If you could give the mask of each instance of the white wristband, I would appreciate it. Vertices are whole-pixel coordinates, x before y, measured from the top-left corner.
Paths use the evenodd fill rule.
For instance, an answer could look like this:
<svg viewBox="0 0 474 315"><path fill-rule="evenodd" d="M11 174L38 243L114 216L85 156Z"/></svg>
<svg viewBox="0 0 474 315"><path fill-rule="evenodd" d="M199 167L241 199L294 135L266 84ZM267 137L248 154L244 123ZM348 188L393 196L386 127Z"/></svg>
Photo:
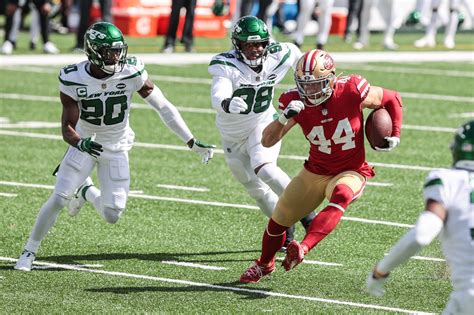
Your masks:
<svg viewBox="0 0 474 315"><path fill-rule="evenodd" d="M278 120L282 125L286 125L289 119L285 117L283 113L279 115Z"/></svg>

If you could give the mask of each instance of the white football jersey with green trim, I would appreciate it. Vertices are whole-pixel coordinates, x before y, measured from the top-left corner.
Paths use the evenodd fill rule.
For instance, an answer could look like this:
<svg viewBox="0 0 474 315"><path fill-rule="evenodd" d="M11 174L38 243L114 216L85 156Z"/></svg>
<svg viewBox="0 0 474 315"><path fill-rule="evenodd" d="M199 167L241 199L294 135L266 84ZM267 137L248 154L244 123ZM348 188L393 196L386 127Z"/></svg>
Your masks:
<svg viewBox="0 0 474 315"><path fill-rule="evenodd" d="M474 173L458 169L439 169L431 172L427 177L425 181L424 194L425 201L431 199L443 204L447 211L447 218L443 228L439 236L445 257L452 270L452 275L451 277L454 289L459 290L474 289Z"/></svg>
<svg viewBox="0 0 474 315"><path fill-rule="evenodd" d="M129 124L129 118L132 96L133 92L140 90L148 78L148 74L141 60L135 57L129 57L122 71L104 79L98 79L91 76L89 72L89 61L84 61L80 63L67 66L61 69L59 76L59 87L62 92L78 102L80 111L80 117L76 126L76 130L82 138L97 134L95 140L108 150L115 151L128 150L132 147L134 139L134 133Z"/></svg>
<svg viewBox="0 0 474 315"><path fill-rule="evenodd" d="M246 139L253 128L258 124L263 123L267 124L273 121L276 111L273 105L273 101L275 85L279 83L285 76L290 68L295 69L297 61L302 54L300 50L294 45L290 43L280 43L276 42L270 44L268 48L268 54L259 73L254 72L250 67L243 62L237 59L237 52L233 50L214 56L211 61L208 68L209 73L213 76L217 76L226 78L232 81L233 91L232 96L239 96L243 98L249 106L247 111L239 114L230 114L223 112L217 112L216 124L223 138L230 141L235 141Z"/></svg>

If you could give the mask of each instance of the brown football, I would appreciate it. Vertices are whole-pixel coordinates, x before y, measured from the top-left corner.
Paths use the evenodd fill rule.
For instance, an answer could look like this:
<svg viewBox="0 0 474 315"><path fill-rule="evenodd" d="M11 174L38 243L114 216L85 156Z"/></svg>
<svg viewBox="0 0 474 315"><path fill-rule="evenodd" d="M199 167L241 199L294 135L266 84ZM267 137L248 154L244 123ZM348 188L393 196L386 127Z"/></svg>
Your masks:
<svg viewBox="0 0 474 315"><path fill-rule="evenodd" d="M365 131L366 137L373 150L375 147L384 148L388 147L388 142L383 138L391 136L392 130L392 121L390 116L388 112L385 108L378 108L380 109L373 110L368 116L365 123Z"/></svg>

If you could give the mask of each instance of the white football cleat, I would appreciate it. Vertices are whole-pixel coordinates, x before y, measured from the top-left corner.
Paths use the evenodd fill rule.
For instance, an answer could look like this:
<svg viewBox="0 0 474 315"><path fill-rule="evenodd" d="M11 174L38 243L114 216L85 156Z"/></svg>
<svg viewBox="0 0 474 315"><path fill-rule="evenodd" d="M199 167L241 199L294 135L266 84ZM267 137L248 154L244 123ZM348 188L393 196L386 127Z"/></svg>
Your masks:
<svg viewBox="0 0 474 315"><path fill-rule="evenodd" d="M69 202L67 205L68 213L71 217L73 217L77 215L80 211L84 204L85 204L86 200L84 196L86 191L89 187L93 186L93 183L89 176L83 184L79 187L74 196Z"/></svg>
<svg viewBox="0 0 474 315"><path fill-rule="evenodd" d="M22 253L14 267L14 269L22 271L27 271L25 272L31 271L32 267L32 265L36 257L34 253L25 249Z"/></svg>
<svg viewBox="0 0 474 315"><path fill-rule="evenodd" d="M8 55L12 54L14 46L13 45L11 41L6 40L3 44L1 48L1 53L7 55Z"/></svg>
<svg viewBox="0 0 474 315"><path fill-rule="evenodd" d="M388 50L397 50L399 48L399 44L398 46L393 40L385 40L383 44L383 47Z"/></svg>
<svg viewBox="0 0 474 315"><path fill-rule="evenodd" d="M361 50L366 46L361 42L358 41L356 42L352 45L355 50Z"/></svg>
<svg viewBox="0 0 474 315"><path fill-rule="evenodd" d="M436 42L434 37L429 36L425 36L419 39L420 40L415 41L414 46L417 48L429 47L432 48L436 46Z"/></svg>
<svg viewBox="0 0 474 315"><path fill-rule="evenodd" d="M51 42L50 43L49 41L45 43L43 49L45 53L50 54L58 54L60 52L58 48Z"/></svg>
<svg viewBox="0 0 474 315"><path fill-rule="evenodd" d="M454 39L450 38L446 38L444 41L444 46L448 49L453 49L455 48L455 44Z"/></svg>
<svg viewBox="0 0 474 315"><path fill-rule="evenodd" d="M373 272L371 270L368 275L366 282L365 289L366 292L374 296L378 297L382 297L385 293L385 291L383 287L384 283L387 281L388 277L378 278L374 278Z"/></svg>

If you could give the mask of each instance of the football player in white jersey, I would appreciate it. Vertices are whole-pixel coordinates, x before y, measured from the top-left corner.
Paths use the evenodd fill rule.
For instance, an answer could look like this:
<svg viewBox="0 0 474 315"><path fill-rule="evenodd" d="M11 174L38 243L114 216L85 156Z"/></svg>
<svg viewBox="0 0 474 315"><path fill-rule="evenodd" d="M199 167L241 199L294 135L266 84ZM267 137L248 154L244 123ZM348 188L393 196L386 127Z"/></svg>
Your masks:
<svg viewBox="0 0 474 315"><path fill-rule="evenodd" d="M214 146L205 144L196 140L176 108L164 96L160 89L151 82L142 62L136 57L127 57L127 45L120 30L111 23L99 22L89 27L85 35L85 50L88 60L62 68L59 75L60 98L63 106L61 123L63 139L70 145L59 167L54 191L40 210L34 226L24 250L16 264L15 270L30 271L41 242L55 222L61 209L67 205L70 215L76 215L86 201L91 202L99 214L109 223L116 223L124 212L129 192L130 176L128 153L134 141L134 133L128 124L133 91L137 93L157 111L164 123L194 151L198 153L206 165L212 157ZM94 186L89 176L96 166L101 190Z"/></svg>
<svg viewBox="0 0 474 315"><path fill-rule="evenodd" d="M459 128L450 147L453 155L453 168L432 170L426 179L424 186L424 197L426 209L419 217L414 228L407 233L375 267L369 274L366 283L366 289L371 295L381 296L385 293L383 286L392 270L409 259L438 236L441 242L443 251L451 270L451 280L454 288L443 314L473 314L474 308L474 119Z"/></svg>
<svg viewBox="0 0 474 315"><path fill-rule="evenodd" d="M290 181L289 176L276 165L281 145L281 141L270 148L263 147L261 141L263 129L278 116L272 103L275 85L283 79L289 69L294 68L302 52L292 43L284 43L272 42L269 32L265 23L254 16L244 16L237 21L232 32L232 38L233 50L214 56L211 61L208 70L212 76L211 97L213 108L217 111L216 124L220 132L226 161L235 178L246 188L249 195L255 200L262 211L266 216L271 217L279 196L283 191ZM315 214L311 213L300 221L306 229L309 225ZM294 226L287 230L287 245L293 238Z"/></svg>

